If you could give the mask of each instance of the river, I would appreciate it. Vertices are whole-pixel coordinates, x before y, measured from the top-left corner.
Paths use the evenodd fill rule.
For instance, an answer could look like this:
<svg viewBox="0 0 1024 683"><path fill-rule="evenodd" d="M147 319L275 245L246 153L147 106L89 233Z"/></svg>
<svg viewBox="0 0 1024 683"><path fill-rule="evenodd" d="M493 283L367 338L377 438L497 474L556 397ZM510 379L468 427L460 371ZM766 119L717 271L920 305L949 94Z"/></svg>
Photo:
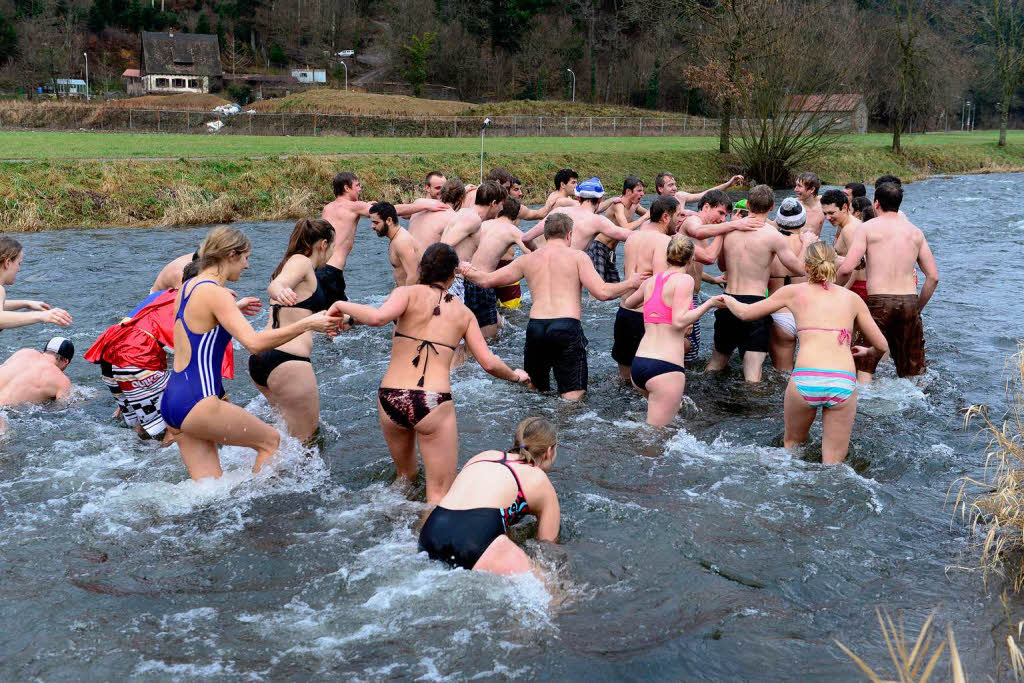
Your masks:
<svg viewBox="0 0 1024 683"><path fill-rule="evenodd" d="M934 178L907 186L904 210L926 233L944 278L924 315L930 370L917 384L897 379L890 363L861 397L847 466L820 465L820 422L803 458L781 449L783 376L769 369L761 386L747 388L736 363L725 377L689 376L685 407L666 435L644 425L644 400L618 384L610 350L615 304L584 300L584 326L590 341L590 396L574 406L496 380L469 363L453 374L462 462L483 449L508 447L517 421L530 414L546 415L560 428L559 458L551 475L563 508L561 545L524 543L552 577L549 589L532 576L512 579L449 569L416 552L416 523L424 509L422 486L410 501L391 486L394 468L379 433L373 393L386 367L390 328L357 330L317 342L314 354L325 426L321 448L305 449L286 439L279 462L260 475L250 475L251 451L224 448L225 477L199 484L188 481L175 448L160 450L112 421L113 403L95 367L77 358L67 371L75 384L72 404L6 411L15 436L0 444L0 677L7 680L152 679L441 679L606 680L751 679L860 680L857 668L832 642L837 638L874 666L888 662L874 607L901 610L911 633L937 607L939 623L952 625L969 676L993 674L1006 634L998 583L985 590L979 575L949 568L973 562L972 531L954 515L946 492L960 477L981 475L983 440L963 426L963 409L974 402L1004 407L1005 360L1021 336L1023 274L1016 260L1024 238L1020 175ZM98 334L141 301L161 264L196 247L206 229L72 230L16 235L26 248L25 264L8 297L45 299L75 315L69 334L81 354ZM361 225L346 275L353 300L379 304L388 292L387 243ZM261 296L287 241L291 222L243 224L257 246L237 291ZM268 420L276 419L247 377L245 350L239 350L230 398ZM516 312L495 348L511 365L521 366L526 312ZM40 348L57 329L34 326L0 333L2 357L23 346ZM713 316L706 316L702 341L708 356Z"/></svg>

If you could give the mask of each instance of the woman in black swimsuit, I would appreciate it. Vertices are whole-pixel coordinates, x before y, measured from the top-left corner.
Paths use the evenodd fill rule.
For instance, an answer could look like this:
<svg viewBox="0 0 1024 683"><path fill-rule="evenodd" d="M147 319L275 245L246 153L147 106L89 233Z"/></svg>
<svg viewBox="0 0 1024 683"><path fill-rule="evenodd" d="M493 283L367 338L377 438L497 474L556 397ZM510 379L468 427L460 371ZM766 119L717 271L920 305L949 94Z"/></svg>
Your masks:
<svg viewBox="0 0 1024 683"><path fill-rule="evenodd" d="M527 382L528 376L522 369L512 370L488 349L474 315L462 302L446 293L454 279L458 258L454 250L446 244L436 243L426 248L419 265L419 284L397 287L379 308L343 301L333 303L331 315L347 314L359 322L373 326L382 326L397 321L394 334L391 361L378 391L378 411L383 434L395 463L398 476L411 480L418 474L417 443L424 463L427 503L437 504L449 489L456 473L458 446L457 426L450 388L450 372L455 349L464 338L468 349L487 373L512 382Z"/></svg>
<svg viewBox="0 0 1024 683"><path fill-rule="evenodd" d="M507 535L508 529L528 513L538 518L537 540L553 542L557 541L560 524L559 499L547 475L557 456L557 435L553 425L543 418L531 417L522 421L517 428L513 448L506 452L486 451L471 458L456 478L450 490L426 520L419 536L419 547L433 559L445 561L453 566L501 574L523 573L531 569L530 558Z"/></svg>
<svg viewBox="0 0 1024 683"><path fill-rule="evenodd" d="M266 329L277 329L329 308L329 303L314 271L324 266L331 254L335 230L327 221L320 219L301 219L295 225L284 257L273 273L267 290L271 298L271 311ZM257 387L282 414L290 434L306 442L316 433L319 423L319 392L310 357L313 344L313 332L307 332L282 345L249 357L249 373Z"/></svg>

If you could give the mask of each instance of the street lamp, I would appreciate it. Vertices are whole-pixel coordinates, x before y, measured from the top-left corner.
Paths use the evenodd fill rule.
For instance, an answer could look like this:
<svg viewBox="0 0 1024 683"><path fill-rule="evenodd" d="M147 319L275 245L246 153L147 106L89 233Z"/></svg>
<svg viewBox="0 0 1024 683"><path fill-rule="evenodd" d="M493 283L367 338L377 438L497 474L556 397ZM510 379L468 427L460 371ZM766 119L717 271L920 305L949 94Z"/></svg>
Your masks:
<svg viewBox="0 0 1024 683"><path fill-rule="evenodd" d="M566 70L572 77L572 102L575 102L575 94L576 76L572 69L567 68Z"/></svg>
<svg viewBox="0 0 1024 683"><path fill-rule="evenodd" d="M481 142L480 165L480 185L483 181L484 155L484 140L485 132L491 122L490 118L485 118L481 128Z"/></svg>
<svg viewBox="0 0 1024 683"><path fill-rule="evenodd" d="M964 130L966 114L966 110L970 105L970 101L964 100L962 104L961 115L961 132L965 131Z"/></svg>
<svg viewBox="0 0 1024 683"><path fill-rule="evenodd" d="M85 73L86 89L86 93L87 101L91 100L89 89L89 82L88 61L88 57L87 52L82 52L85 59Z"/></svg>
<svg viewBox="0 0 1024 683"><path fill-rule="evenodd" d="M347 65L344 61L340 60L341 65L344 67L345 73L345 89L347 92L348 88L348 72Z"/></svg>

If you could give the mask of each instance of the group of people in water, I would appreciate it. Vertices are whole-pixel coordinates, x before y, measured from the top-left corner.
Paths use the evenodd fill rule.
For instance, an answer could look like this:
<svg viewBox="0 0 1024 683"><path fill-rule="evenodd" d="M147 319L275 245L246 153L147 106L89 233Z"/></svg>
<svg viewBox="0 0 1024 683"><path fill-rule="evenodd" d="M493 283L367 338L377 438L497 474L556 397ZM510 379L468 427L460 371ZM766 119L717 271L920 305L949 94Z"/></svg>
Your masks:
<svg viewBox="0 0 1024 683"><path fill-rule="evenodd" d="M220 444L253 448L257 473L280 447L279 431L226 399L222 379L234 374L232 339L248 350L250 379L282 417L289 434L304 442L314 437L319 426L319 394L312 358L315 332L335 336L356 325L393 326L390 362L379 385L377 405L382 433L401 480L415 480L423 459L427 503L434 507L421 530L420 545L430 556L462 567L505 573L528 570L529 558L505 534L527 512L538 517L538 539L556 541L560 522L558 498L547 474L557 456L557 432L549 420L529 416L517 426L511 450L479 453L457 473L459 445L450 375L468 354L490 375L546 393L553 388L563 400L582 400L588 388L588 343L581 320L583 289L599 301L618 300L611 354L622 378L647 399L647 423L662 428L676 419L692 366L700 357L700 318L714 309L713 350L704 372L721 372L738 351L745 381L760 382L765 358L790 377L784 396L785 448L805 443L817 412L822 410L822 461L831 465L845 459L856 411L858 383L869 382L880 360L890 354L901 378L925 372L922 309L936 288L939 274L925 237L900 210L904 188L894 175L877 179L871 202L860 182L821 194L815 174L799 175L795 195L776 206L772 188L759 184L735 204L724 190L744 180L740 175L702 193L679 192L672 174L659 173L649 209L640 205L646 185L633 175L625 179L621 196L607 197L599 178L580 181L574 170L561 169L546 203L535 210L521 204L521 182L499 166L477 187L432 172L424 180L425 197L403 205L362 201L359 179L347 171L334 177L334 199L319 217L298 220L267 288L271 306L265 328L258 331L245 319L264 310L258 297L238 298L229 287L246 271L253 244L241 229L225 225L210 230L197 251L184 254L161 269L146 300L98 337L84 357L97 365L118 406L116 415L143 437L176 444L192 480L221 476ZM0 366L0 406L64 398L71 388L63 372L75 353L70 340L54 336L41 351L21 349ZM386 240L395 287L379 307L348 301L344 273L360 218L368 218L375 233ZM25 254L17 240L0 236L0 330L34 323L71 324L70 314L41 302L6 299ZM521 307L523 279L531 293L522 369L511 367L489 349L509 309ZM833 246L818 240L826 218L838 229ZM702 300L702 282L725 290ZM622 275L616 263L617 243L624 242ZM703 266L717 263L722 275L712 277ZM521 220L538 220L527 232L518 228ZM926 278L918 292L917 267Z"/></svg>

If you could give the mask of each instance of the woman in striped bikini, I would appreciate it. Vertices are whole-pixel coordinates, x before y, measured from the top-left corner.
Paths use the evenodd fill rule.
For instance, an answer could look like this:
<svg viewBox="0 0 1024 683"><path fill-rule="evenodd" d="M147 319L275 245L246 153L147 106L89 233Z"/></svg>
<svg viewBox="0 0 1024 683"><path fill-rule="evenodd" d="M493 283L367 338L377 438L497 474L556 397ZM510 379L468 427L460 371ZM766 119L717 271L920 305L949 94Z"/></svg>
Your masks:
<svg viewBox="0 0 1024 683"><path fill-rule="evenodd" d="M806 249L805 260L808 282L782 287L765 300L750 305L741 303L726 294L725 303L735 316L745 320L761 318L783 307L788 308L796 318L799 347L795 367L786 390L784 404L785 427L784 446L789 449L805 442L819 407L823 409L822 460L824 464L837 464L845 459L856 411L856 379L854 357L873 353L880 356L888 350L888 345L864 303L855 293L835 285L837 265L835 249L822 242L815 242ZM873 348L851 346L851 334L854 324L861 330L865 339Z"/></svg>

